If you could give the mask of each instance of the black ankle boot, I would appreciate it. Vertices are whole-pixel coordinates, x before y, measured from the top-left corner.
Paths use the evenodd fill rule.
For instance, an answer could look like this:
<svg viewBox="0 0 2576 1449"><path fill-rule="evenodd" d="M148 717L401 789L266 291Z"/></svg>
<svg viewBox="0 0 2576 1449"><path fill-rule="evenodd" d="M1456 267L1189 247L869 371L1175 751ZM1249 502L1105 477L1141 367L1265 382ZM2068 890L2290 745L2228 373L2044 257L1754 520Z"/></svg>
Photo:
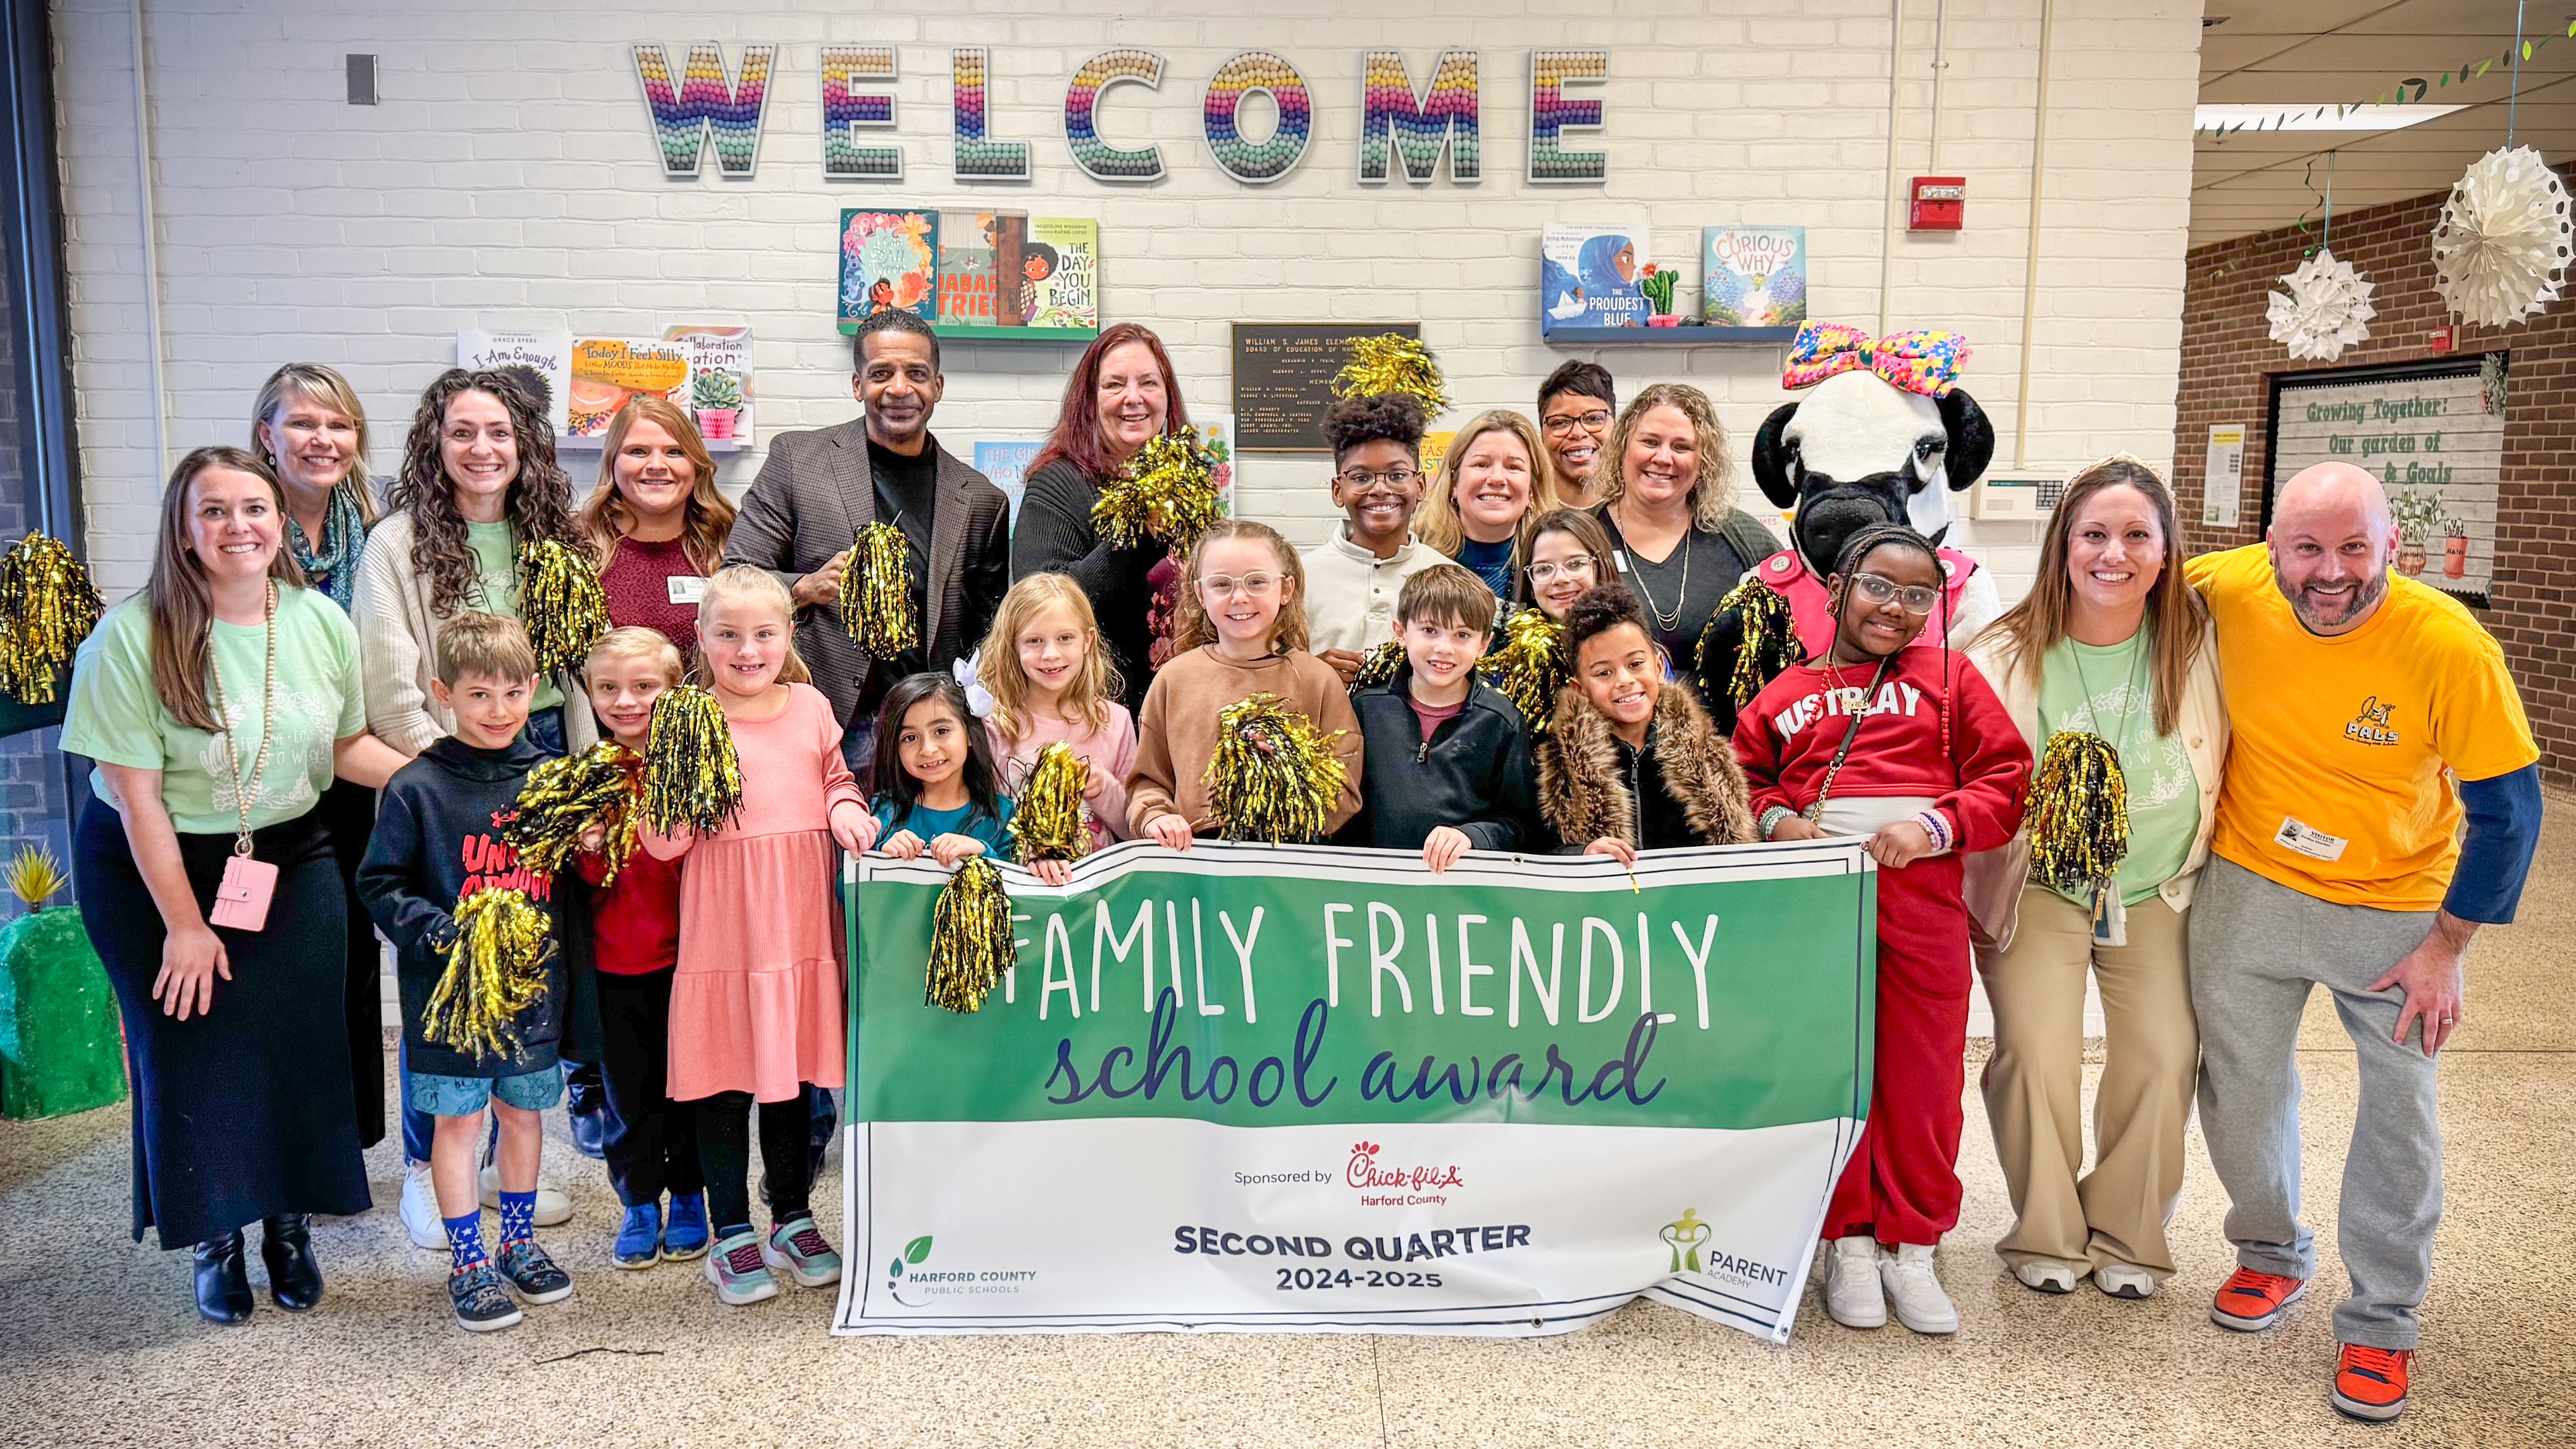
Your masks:
<svg viewBox="0 0 2576 1449"><path fill-rule="evenodd" d="M237 1230L194 1246L194 1286L198 1312L209 1321L226 1325L242 1323L252 1314L256 1302L247 1281L242 1234Z"/></svg>
<svg viewBox="0 0 2576 1449"><path fill-rule="evenodd" d="M262 1252L274 1300L280 1308L297 1313L317 1306L323 1295L323 1280L310 1245L308 1214L286 1214L263 1219L264 1238Z"/></svg>

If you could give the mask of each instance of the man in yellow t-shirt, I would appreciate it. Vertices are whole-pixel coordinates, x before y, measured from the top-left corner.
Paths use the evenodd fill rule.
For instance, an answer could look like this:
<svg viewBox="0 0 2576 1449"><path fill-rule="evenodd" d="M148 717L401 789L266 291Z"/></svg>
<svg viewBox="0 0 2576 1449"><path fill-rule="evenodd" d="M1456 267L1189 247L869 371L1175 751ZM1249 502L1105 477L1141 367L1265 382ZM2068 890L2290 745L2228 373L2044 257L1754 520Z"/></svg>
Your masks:
<svg viewBox="0 0 2576 1449"><path fill-rule="evenodd" d="M2296 474L2278 496L2266 544L2193 558L2185 570L2213 616L2233 735L2217 806L2211 861L2190 913L2190 969L2204 1051L2199 1104L2213 1164L2233 1203L2226 1224L2240 1267L2215 1297L2213 1321L2240 1332L2267 1329L2314 1275L2312 1233L2299 1222L2296 1034L2310 991L2323 984L2332 994L2359 1057L2360 1099L2337 1231L2353 1290L2333 1314L2340 1352L2331 1399L2348 1416L2387 1421L2402 1412L2441 1202L2434 1059L2461 1016L2463 954L2479 924L2511 921L2541 824L2536 744L2499 646L2462 603L2389 569L2397 542L2386 496L2370 473L2334 462Z"/></svg>

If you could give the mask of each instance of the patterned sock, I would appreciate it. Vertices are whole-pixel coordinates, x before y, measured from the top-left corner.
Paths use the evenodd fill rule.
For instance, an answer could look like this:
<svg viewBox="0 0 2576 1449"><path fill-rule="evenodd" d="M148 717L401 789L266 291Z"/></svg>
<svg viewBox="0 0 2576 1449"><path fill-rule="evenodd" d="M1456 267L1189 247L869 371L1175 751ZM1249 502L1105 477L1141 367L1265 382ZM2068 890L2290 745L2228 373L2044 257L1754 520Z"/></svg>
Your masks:
<svg viewBox="0 0 2576 1449"><path fill-rule="evenodd" d="M504 1247L533 1239L535 1191L520 1193L503 1190L498 1194L501 1225L501 1242Z"/></svg>
<svg viewBox="0 0 2576 1449"><path fill-rule="evenodd" d="M451 1272L461 1272L486 1264L488 1260L481 1233L481 1214L479 1209L466 1215L445 1218L444 1223L451 1251Z"/></svg>

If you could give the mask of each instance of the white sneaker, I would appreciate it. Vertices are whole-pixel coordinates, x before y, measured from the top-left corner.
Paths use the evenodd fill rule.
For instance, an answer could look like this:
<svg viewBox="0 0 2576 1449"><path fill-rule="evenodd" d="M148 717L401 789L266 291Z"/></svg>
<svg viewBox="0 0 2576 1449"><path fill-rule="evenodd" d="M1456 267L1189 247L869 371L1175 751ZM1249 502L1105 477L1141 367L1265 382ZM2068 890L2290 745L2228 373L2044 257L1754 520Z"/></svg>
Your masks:
<svg viewBox="0 0 2576 1449"><path fill-rule="evenodd" d="M1960 1325L1956 1309L1936 1277L1933 1245L1905 1244L1879 1260L1879 1275L1887 1297L1892 1300L1898 1320L1914 1332L1932 1335L1955 1333Z"/></svg>
<svg viewBox="0 0 2576 1449"><path fill-rule="evenodd" d="M2096 1269L2092 1275L2097 1287L2110 1296L2133 1300L2142 1300L2153 1296L2160 1284L2149 1270L2130 1264L2111 1264Z"/></svg>
<svg viewBox="0 0 2576 1449"><path fill-rule="evenodd" d="M422 1250L445 1252L449 1246L428 1163L408 1164L399 1204L399 1215L410 1241Z"/></svg>
<svg viewBox="0 0 2576 1449"><path fill-rule="evenodd" d="M2024 1286L2045 1293L2062 1295L2073 1292L2083 1276L2065 1264L2041 1261L2027 1261L2014 1268L2014 1275Z"/></svg>
<svg viewBox="0 0 2576 1449"><path fill-rule="evenodd" d="M1878 1247L1873 1238L1864 1235L1836 1239L1829 1250L1825 1299L1828 1313L1838 1323L1853 1329L1873 1329L1885 1326L1887 1309L1878 1268Z"/></svg>
<svg viewBox="0 0 2576 1449"><path fill-rule="evenodd" d="M533 1219L534 1226L545 1227L557 1226L570 1220L572 1212L568 1197L541 1177L536 1190ZM483 1207L496 1210L499 1206L499 1177L497 1165L487 1164L480 1173L480 1199Z"/></svg>

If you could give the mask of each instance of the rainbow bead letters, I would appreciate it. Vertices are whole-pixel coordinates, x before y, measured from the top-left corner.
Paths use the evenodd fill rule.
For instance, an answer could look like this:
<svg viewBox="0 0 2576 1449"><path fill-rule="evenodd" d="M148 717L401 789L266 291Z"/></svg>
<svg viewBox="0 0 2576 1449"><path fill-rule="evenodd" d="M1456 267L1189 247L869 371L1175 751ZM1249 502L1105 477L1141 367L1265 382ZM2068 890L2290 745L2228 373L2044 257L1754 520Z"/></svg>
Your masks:
<svg viewBox="0 0 2576 1449"><path fill-rule="evenodd" d="M895 97L885 92L852 93L853 83L890 81L898 77L895 53L891 46L827 46L822 50L821 69L824 126L824 173L828 179L900 180L904 174L900 148L860 146L854 136L858 129L889 130L896 128Z"/></svg>
<svg viewBox="0 0 2576 1449"><path fill-rule="evenodd" d="M1399 172L1409 185L1431 184L1445 155L1453 185L1482 181L1480 55L1472 48L1439 51L1426 86L1417 91L1401 50L1363 51L1358 182L1380 186ZM754 174L776 44L745 45L738 75L728 77L721 44L694 42L676 73L662 44L635 44L632 61L645 96L654 150L666 178L697 178L703 151L712 139L721 175L743 179ZM1229 57L1210 74L1200 104L1201 133L1218 168L1247 186L1276 183L1295 169L1315 135L1312 87L1294 63L1276 51L1247 50ZM835 180L900 181L906 175L902 146L861 144L860 131L896 131L898 58L892 45L836 44L819 48L824 177ZM1608 50L1544 49L1531 52L1528 181L1543 184L1599 184L1607 179L1607 152L1565 150L1566 132L1603 126L1604 101L1569 97L1570 89L1602 87L1609 79ZM1168 175L1160 145L1116 146L1103 134L1100 110L1111 89L1130 84L1159 91L1167 63L1156 51L1118 46L1081 61L1063 91L1063 130L1072 163L1091 178L1108 183L1154 183ZM985 46L951 47L953 178L961 182L1026 182L1033 178L1032 144L993 135L995 63ZM1258 141L1243 133L1243 102L1256 93L1269 97L1276 119Z"/></svg>
<svg viewBox="0 0 2576 1449"><path fill-rule="evenodd" d="M1427 91L1417 96L1400 50L1373 50L1366 57L1358 180L1364 184L1382 184L1390 178L1390 156L1400 159L1405 179L1416 185L1432 182L1443 153L1449 154L1451 181L1465 185L1481 180L1479 62L1476 51L1451 49L1440 53Z"/></svg>
<svg viewBox="0 0 2576 1449"><path fill-rule="evenodd" d="M711 132L721 174L731 177L749 177L754 173L765 108L766 89L776 49L775 45L751 45L744 48L739 80L728 82L720 47L711 41L691 46L682 75L675 80L663 46L639 44L632 47L633 63L645 94L663 175L675 178L697 177L704 145Z"/></svg>

